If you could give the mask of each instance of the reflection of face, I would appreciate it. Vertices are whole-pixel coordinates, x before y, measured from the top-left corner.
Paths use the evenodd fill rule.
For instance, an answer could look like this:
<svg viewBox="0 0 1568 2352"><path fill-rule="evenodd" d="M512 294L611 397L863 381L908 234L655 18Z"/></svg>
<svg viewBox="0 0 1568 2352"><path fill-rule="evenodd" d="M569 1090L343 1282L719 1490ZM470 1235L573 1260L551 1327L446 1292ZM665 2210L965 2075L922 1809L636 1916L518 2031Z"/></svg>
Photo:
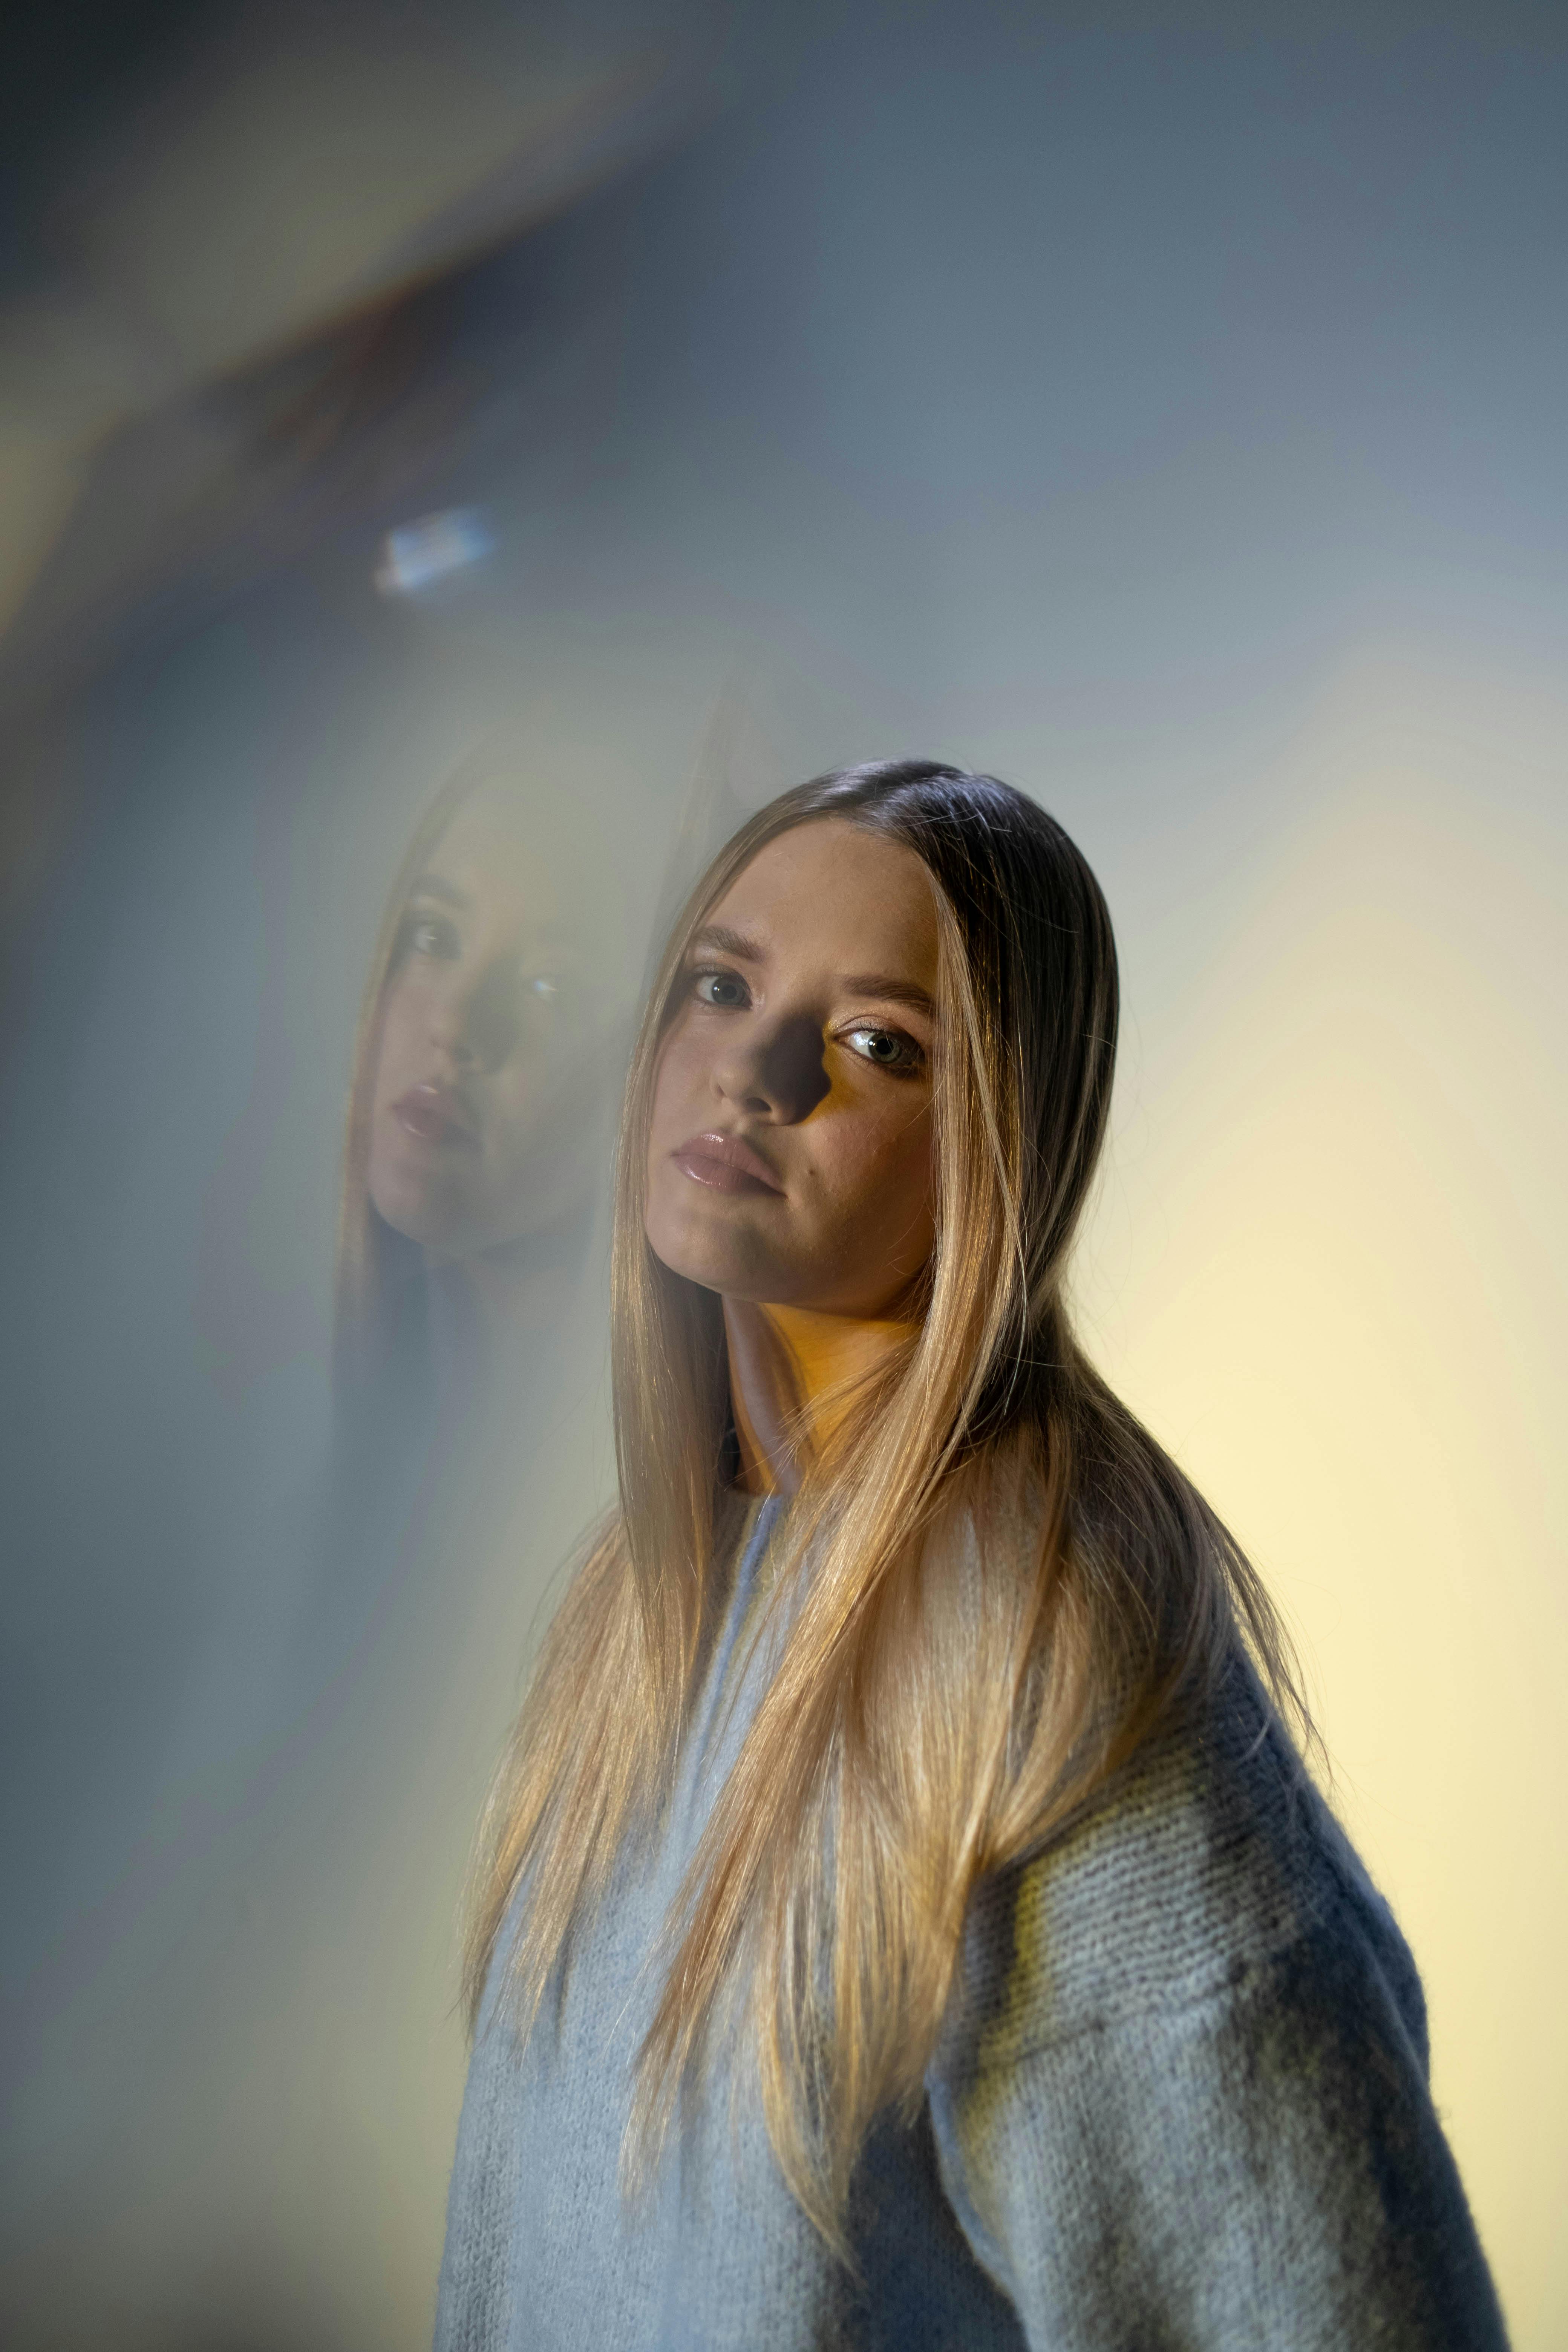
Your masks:
<svg viewBox="0 0 1568 2352"><path fill-rule="evenodd" d="M934 1236L934 1175L931 1114L938 940L931 885L915 853L839 818L810 821L764 845L717 904L694 939L657 1071L645 1225L654 1252L671 1269L730 1297L872 1318L888 1312L929 1258Z"/></svg>
<svg viewBox="0 0 1568 2352"><path fill-rule="evenodd" d="M556 1220L574 1206L590 1172L584 1164L607 1063L603 1022L590 1012L582 947L568 937L558 872L530 841L526 814L479 793L460 807L411 889L382 1006L371 1113L367 1188L385 1222L439 1258L458 1257L523 1236Z"/></svg>

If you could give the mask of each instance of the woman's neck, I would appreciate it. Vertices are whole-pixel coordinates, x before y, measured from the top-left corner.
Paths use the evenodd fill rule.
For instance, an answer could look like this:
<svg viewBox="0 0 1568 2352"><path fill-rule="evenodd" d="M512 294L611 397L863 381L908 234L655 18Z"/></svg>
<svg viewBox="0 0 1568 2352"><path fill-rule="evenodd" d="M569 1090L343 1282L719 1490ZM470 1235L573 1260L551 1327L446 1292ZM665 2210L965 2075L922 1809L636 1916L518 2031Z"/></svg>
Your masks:
<svg viewBox="0 0 1568 2352"><path fill-rule="evenodd" d="M723 1302L732 1410L741 1459L741 1486L750 1494L793 1493L812 1454L832 1432L847 1405L847 1386L875 1370L909 1339L910 1325L898 1319L862 1319L794 1307L763 1305L727 1298Z"/></svg>
<svg viewBox="0 0 1568 2352"><path fill-rule="evenodd" d="M560 1327L574 1296L584 1255L587 1221L574 1216L570 1222L469 1257L428 1264L432 1346L444 1387L468 1394L510 1382L519 1355L536 1355L542 1337Z"/></svg>

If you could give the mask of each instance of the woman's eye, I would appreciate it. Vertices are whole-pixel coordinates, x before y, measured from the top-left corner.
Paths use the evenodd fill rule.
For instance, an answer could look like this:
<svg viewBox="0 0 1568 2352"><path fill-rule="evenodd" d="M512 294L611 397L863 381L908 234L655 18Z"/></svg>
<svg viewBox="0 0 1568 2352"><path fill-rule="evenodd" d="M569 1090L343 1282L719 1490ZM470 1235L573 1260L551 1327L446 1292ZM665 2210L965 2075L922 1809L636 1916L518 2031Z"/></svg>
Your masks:
<svg viewBox="0 0 1568 2352"><path fill-rule="evenodd" d="M749 1003L749 992L743 980L735 972L721 970L710 970L697 972L694 982L694 992L699 1001L722 1009L742 1009Z"/></svg>
<svg viewBox="0 0 1568 2352"><path fill-rule="evenodd" d="M915 1041L900 1032L868 1024L862 1024L844 1034L844 1041L853 1051L877 1066L900 1075L914 1074L925 1065L924 1051Z"/></svg>
<svg viewBox="0 0 1568 2352"><path fill-rule="evenodd" d="M402 943L404 951L425 957L453 957L458 952L459 945L456 928L448 919L441 916L411 915L405 920Z"/></svg>

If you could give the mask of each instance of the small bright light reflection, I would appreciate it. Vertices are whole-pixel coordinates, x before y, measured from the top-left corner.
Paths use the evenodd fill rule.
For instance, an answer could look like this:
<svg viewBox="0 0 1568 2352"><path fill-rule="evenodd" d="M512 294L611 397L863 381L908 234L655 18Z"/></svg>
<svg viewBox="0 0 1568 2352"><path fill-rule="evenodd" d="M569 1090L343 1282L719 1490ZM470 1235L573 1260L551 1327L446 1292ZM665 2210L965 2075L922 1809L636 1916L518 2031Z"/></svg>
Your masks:
<svg viewBox="0 0 1568 2352"><path fill-rule="evenodd" d="M374 575L374 586L384 596L414 594L479 562L494 551L495 538L479 510L472 507L438 511L390 530L384 539L382 555Z"/></svg>

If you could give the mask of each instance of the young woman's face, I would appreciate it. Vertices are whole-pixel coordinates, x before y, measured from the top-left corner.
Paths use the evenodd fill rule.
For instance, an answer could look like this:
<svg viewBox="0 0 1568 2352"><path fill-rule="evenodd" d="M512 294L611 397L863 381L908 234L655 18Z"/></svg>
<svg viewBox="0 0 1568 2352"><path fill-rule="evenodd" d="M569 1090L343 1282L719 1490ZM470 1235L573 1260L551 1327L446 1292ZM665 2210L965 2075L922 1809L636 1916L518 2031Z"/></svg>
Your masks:
<svg viewBox="0 0 1568 2352"><path fill-rule="evenodd" d="M371 1117L368 1191L381 1217L437 1258L460 1258L540 1230L572 1211L590 1171L584 1164L608 1075L605 1031L562 892L560 861L544 856L519 809L480 792L461 806L410 892L382 1009Z"/></svg>
<svg viewBox="0 0 1568 2352"><path fill-rule="evenodd" d="M817 819L784 834L759 851L695 934L658 1066L648 1160L646 1228L653 1250L669 1268L729 1297L872 1318L896 1311L901 1295L929 1259L935 1234L931 1104L938 939L931 884L914 852L840 819Z"/></svg>

